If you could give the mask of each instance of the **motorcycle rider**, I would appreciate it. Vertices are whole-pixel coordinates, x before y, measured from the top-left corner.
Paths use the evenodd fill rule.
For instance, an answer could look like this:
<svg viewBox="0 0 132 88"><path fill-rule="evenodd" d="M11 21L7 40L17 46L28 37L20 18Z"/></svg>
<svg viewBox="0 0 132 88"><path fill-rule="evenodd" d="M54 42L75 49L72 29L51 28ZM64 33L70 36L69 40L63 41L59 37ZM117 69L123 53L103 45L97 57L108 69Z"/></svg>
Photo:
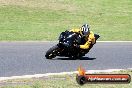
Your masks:
<svg viewBox="0 0 132 88"><path fill-rule="evenodd" d="M91 30L90 32L90 28L88 24L84 24L84 26L83 24L81 28L73 29L72 29L68 31L78 33L83 37L81 38L85 41L84 44L80 45L75 45L76 48L80 48L81 49L81 53L84 54L88 53L89 51L95 43L96 41L94 35L94 34Z"/></svg>

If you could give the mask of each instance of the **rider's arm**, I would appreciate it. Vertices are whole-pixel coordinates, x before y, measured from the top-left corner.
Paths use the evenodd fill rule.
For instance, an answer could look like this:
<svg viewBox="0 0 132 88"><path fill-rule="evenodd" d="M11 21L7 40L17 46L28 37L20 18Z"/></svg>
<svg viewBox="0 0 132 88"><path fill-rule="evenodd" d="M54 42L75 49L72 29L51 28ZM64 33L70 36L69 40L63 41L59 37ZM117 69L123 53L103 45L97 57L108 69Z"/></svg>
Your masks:
<svg viewBox="0 0 132 88"><path fill-rule="evenodd" d="M93 32L90 32L90 34L88 38L88 40L84 45L80 45L80 48L83 49L87 49L91 46L90 45L95 43L95 39L94 34Z"/></svg>

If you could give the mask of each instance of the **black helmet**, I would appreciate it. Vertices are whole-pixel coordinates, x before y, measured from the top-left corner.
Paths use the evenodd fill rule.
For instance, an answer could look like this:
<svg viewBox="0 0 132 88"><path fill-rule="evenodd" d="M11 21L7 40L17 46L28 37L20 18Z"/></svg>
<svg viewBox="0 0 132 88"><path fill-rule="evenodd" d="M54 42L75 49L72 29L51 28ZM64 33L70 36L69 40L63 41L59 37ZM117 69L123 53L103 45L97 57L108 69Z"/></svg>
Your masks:
<svg viewBox="0 0 132 88"><path fill-rule="evenodd" d="M90 30L90 28L88 24L84 24L81 28L83 35L85 35L85 36L89 34L90 32L89 28Z"/></svg>

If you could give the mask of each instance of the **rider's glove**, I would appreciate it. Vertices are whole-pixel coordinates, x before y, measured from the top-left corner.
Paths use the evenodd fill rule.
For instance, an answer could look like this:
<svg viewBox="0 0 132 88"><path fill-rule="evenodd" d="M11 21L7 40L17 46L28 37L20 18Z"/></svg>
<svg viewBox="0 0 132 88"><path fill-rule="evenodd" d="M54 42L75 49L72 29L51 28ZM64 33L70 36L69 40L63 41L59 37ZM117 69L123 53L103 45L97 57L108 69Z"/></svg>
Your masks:
<svg viewBox="0 0 132 88"><path fill-rule="evenodd" d="M75 45L76 48L80 48L80 45Z"/></svg>

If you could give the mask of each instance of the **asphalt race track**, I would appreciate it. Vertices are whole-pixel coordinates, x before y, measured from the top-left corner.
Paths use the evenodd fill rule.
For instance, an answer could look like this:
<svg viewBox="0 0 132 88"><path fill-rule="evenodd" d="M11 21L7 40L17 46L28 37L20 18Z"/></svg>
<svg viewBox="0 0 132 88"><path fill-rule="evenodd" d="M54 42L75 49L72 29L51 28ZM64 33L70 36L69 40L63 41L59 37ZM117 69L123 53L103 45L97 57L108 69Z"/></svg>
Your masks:
<svg viewBox="0 0 132 88"><path fill-rule="evenodd" d="M51 60L47 60L45 57L45 52L51 47L57 43L58 42L0 42L0 77L18 76L25 75L41 74L48 73L67 72L76 71L77 69L80 65L86 69L87 70L93 70L112 69L123 69L132 68L132 42L114 42L116 43L108 42L107 43L101 42L97 42L97 43L93 48L85 57L80 60L79 59L75 60L70 60L69 58L59 57L54 58L56 59Z"/></svg>

